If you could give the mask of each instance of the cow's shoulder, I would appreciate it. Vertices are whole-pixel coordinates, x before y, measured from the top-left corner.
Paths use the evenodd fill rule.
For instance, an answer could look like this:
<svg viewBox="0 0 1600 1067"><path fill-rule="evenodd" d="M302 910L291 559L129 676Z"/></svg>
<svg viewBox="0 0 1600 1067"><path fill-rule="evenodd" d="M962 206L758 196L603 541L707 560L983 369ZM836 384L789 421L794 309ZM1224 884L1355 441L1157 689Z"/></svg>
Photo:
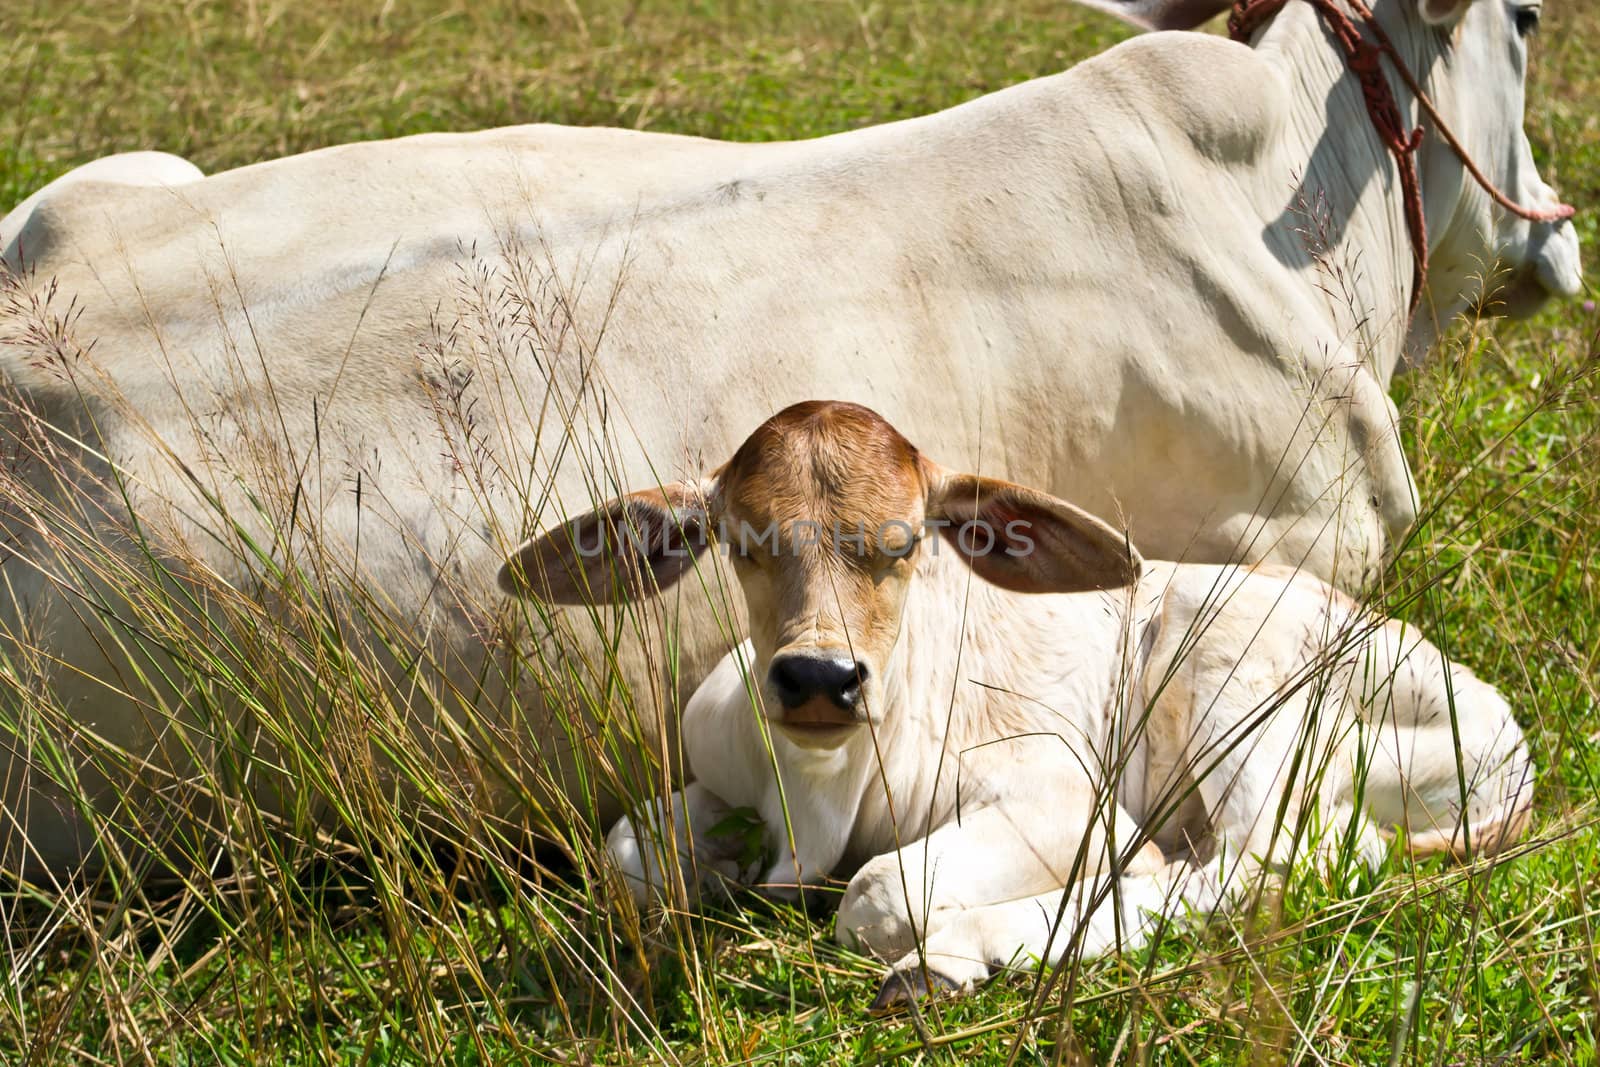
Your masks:
<svg viewBox="0 0 1600 1067"><path fill-rule="evenodd" d="M1287 117L1285 102L1291 97L1278 69L1251 48L1224 38L1191 32L1162 32L1134 37L1074 70L1091 93L1104 94L1116 121L1135 119L1148 130L1170 133L1174 139L1188 144L1195 153L1218 163L1244 163L1256 158L1273 143Z"/></svg>

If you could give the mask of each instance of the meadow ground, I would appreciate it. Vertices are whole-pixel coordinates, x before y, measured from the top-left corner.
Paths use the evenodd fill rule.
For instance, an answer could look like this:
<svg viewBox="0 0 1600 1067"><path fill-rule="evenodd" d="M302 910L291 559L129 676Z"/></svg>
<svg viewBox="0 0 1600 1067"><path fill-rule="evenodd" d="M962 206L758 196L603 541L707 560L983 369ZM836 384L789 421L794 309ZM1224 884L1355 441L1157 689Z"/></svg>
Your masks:
<svg viewBox="0 0 1600 1067"><path fill-rule="evenodd" d="M615 927L594 914L564 920L551 901L583 901L583 890L526 870L465 877L381 849L357 863L314 865L217 906L202 883L160 902L133 892L71 902L4 895L0 1062L304 1063L728 1061L789 1064L947 1058L984 1062L1594 1062L1600 1020L1600 835L1596 834L1600 737L1595 668L1600 659L1600 350L1600 313L1580 299L1519 324L1482 323L1453 333L1432 365L1399 385L1408 444L1428 514L1393 571L1388 602L1513 697L1541 773L1536 819L1526 844L1506 861L1465 867L1401 862L1338 885L1298 878L1255 919L1172 936L1155 951L1076 966L1052 983L1003 979L967 1001L892 1020L866 1017L877 968L833 946L826 922L743 898L701 920ZM0 210L71 167L119 149L162 148L213 171L343 141L533 121L617 125L750 140L809 136L926 112L1076 62L1121 38L1121 26L1057 0L901 2L742 0L480 0L448 6L399 1L6 0L0 21ZM1600 210L1600 11L1571 0L1548 4L1531 75L1528 127L1544 174L1575 204L1591 261ZM558 886L530 906L521 897L528 884Z"/></svg>

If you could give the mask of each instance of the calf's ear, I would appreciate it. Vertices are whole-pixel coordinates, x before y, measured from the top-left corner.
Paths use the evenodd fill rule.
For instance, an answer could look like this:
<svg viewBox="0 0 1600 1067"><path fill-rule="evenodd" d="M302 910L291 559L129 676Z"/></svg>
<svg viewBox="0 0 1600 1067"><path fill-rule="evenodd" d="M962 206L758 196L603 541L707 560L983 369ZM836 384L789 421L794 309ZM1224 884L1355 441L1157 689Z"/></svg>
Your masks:
<svg viewBox="0 0 1600 1067"><path fill-rule="evenodd" d="M1230 0L1077 0L1082 5L1106 12L1146 29L1167 30L1191 30L1232 6Z"/></svg>
<svg viewBox="0 0 1600 1067"><path fill-rule="evenodd" d="M635 601L672 585L689 570L708 546L710 522L707 517L705 487L697 483L674 483L658 489L631 494L568 521L519 547L501 568L497 579L502 590L514 596L537 598L551 604L609 604Z"/></svg>
<svg viewBox="0 0 1600 1067"><path fill-rule="evenodd" d="M1008 590L1032 593L1063 593L1123 587L1138 579L1143 560L1122 532L1082 510L1049 495L1013 483L967 474L946 474L934 484L928 507L929 516L940 521L940 533L983 579Z"/></svg>

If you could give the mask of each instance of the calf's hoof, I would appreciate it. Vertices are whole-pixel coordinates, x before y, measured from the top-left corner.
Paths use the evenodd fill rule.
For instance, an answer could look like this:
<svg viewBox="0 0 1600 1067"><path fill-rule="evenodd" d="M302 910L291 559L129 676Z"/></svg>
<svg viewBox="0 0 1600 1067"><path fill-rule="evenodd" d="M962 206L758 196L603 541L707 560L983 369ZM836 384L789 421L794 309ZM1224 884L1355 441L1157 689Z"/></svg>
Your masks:
<svg viewBox="0 0 1600 1067"><path fill-rule="evenodd" d="M899 1010L924 999L954 996L964 991L962 983L929 967L916 966L907 968L897 968L889 971L869 1008L871 1014L885 1014Z"/></svg>

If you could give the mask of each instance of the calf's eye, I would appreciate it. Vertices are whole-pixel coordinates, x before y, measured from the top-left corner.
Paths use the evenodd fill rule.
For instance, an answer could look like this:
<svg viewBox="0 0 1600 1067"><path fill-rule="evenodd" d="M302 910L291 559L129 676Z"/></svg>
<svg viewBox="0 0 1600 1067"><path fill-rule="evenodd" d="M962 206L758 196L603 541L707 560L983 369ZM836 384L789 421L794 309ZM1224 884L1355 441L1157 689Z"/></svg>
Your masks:
<svg viewBox="0 0 1600 1067"><path fill-rule="evenodd" d="M1538 30L1540 19L1540 9L1535 7L1520 7L1515 10L1514 17L1516 30L1520 36L1525 38L1533 34Z"/></svg>

